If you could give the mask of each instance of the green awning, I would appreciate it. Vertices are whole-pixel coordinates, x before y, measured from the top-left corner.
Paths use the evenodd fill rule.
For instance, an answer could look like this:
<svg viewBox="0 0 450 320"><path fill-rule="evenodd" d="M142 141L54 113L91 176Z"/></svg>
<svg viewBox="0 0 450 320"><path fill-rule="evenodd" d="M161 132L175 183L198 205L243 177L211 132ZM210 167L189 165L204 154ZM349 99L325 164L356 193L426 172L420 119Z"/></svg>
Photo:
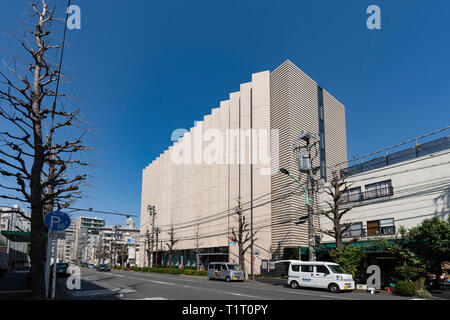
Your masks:
<svg viewBox="0 0 450 320"><path fill-rule="evenodd" d="M10 231L1 231L1 235L5 236L8 239L13 242L31 242L31 232ZM43 237L46 238L47 238L47 233L43 233Z"/></svg>

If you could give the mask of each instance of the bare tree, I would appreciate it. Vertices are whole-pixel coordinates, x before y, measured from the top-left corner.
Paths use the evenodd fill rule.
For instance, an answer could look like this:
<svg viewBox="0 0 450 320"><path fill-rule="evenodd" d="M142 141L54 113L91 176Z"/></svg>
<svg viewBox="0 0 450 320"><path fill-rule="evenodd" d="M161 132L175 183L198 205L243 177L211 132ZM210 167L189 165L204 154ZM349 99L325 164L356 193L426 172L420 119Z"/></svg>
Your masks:
<svg viewBox="0 0 450 320"><path fill-rule="evenodd" d="M335 238L337 249L343 249L343 244L342 242L344 233L349 229L352 223L347 223L343 225L341 221L344 215L348 213L353 207L349 206L342 208L343 201L348 195L351 186L344 177L341 177L339 171L333 171L330 185L323 191L331 197L331 201L324 201L328 206L329 210L323 211L319 213L333 222L333 228L329 230L321 230L321 232ZM358 240L355 237L351 242Z"/></svg>
<svg viewBox="0 0 450 320"><path fill-rule="evenodd" d="M109 247L106 245L105 245L102 237L100 237L98 242L94 250L94 254L96 258L97 259L102 263L104 263L105 259L108 258L109 254Z"/></svg>
<svg viewBox="0 0 450 320"><path fill-rule="evenodd" d="M172 224L170 231L168 232L169 236L169 242L166 243L166 246L168 250L169 256L169 268L172 268L173 262L173 255L175 250L175 246L179 241L179 239L176 239L173 226Z"/></svg>
<svg viewBox="0 0 450 320"><path fill-rule="evenodd" d="M47 230L43 222L43 215L48 211L53 209L54 202L58 202L60 208L69 205L75 198L80 197L80 186L87 176L83 174L75 174L74 166L87 164L79 160L79 152L87 149L81 140L85 132L84 129L76 139L68 139L78 118L79 111L69 112L60 104L55 103L57 97L68 98L65 94L59 92L57 88L60 76L60 69L58 65L51 62L49 56L52 52L56 53L64 44L52 44L50 37L53 20L59 20L54 17L55 9L50 10L46 1L41 0L40 4L31 3L34 29L28 29L24 40L17 40L25 54L25 60L29 62L28 67L16 65L16 60L10 65L3 61L5 71L0 71L0 76L3 80L0 89L0 175L5 178L0 186L5 192L0 197L29 204L31 208L31 264L33 296L44 296L44 267L45 241L42 235Z"/></svg>
<svg viewBox="0 0 450 320"><path fill-rule="evenodd" d="M258 231L254 231L251 235L249 224L246 219L240 198L237 199L238 204L235 209L234 216L235 220L238 224L237 231L234 226L230 229L235 242L238 244L238 252L239 264L245 275L246 274L245 267L245 255L248 250L251 246L252 242L252 237L254 242L258 239L254 237L257 232Z"/></svg>

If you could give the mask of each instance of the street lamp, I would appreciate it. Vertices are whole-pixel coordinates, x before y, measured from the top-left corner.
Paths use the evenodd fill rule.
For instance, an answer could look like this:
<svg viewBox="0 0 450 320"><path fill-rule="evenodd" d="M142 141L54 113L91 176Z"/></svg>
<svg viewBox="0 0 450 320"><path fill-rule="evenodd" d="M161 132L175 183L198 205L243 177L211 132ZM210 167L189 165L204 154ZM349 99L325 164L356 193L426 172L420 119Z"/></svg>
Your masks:
<svg viewBox="0 0 450 320"><path fill-rule="evenodd" d="M306 195L305 204L309 207L311 206L308 191L305 187L298 179L291 175L290 174L288 170L284 168L280 168L280 172L287 175L292 179L298 183L302 188Z"/></svg>

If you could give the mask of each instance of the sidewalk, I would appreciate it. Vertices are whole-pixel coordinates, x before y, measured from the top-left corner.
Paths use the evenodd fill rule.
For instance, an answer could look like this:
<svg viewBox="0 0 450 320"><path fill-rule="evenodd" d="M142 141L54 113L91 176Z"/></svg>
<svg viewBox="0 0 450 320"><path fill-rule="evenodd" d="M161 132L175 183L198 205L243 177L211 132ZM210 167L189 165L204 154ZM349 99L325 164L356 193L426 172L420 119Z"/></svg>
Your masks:
<svg viewBox="0 0 450 320"><path fill-rule="evenodd" d="M27 276L29 272L29 268L20 270L13 272L9 272L5 274L5 276L0 278L0 300L18 300L31 299L31 283Z"/></svg>

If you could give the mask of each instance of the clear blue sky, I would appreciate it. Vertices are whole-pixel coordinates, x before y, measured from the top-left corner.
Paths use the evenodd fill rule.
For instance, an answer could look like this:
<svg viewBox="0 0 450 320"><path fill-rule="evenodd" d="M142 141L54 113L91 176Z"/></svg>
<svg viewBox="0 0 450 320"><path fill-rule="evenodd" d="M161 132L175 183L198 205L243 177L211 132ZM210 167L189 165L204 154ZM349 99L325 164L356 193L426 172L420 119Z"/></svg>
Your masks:
<svg viewBox="0 0 450 320"><path fill-rule="evenodd" d="M450 6L449 0L369 1L361 0L331 1L137 1L72 0L72 4L80 5L82 17L82 29L68 31L67 38L69 45L64 57L65 73L73 77L70 87L64 84L62 89L79 98L74 105L80 106L95 132L88 139L88 143L97 149L91 157L97 166L88 172L93 175L86 199L79 202L77 206L113 211L140 212L142 169L170 145L170 133L177 128L189 128L234 91L239 90L239 84L250 80L252 73L275 68L288 58L346 106L348 153L350 158L383 148L446 126L450 119L450 49L448 17ZM4 1L0 13L0 58L7 56L6 43L13 44L6 36L6 31L20 31L22 23L20 19L28 9L23 0ZM371 31L366 28L366 7L375 3L381 7L382 29ZM124 223L125 219L109 216L96 215L107 219L107 224ZM63 0L57 0L59 16L63 16Z"/></svg>

